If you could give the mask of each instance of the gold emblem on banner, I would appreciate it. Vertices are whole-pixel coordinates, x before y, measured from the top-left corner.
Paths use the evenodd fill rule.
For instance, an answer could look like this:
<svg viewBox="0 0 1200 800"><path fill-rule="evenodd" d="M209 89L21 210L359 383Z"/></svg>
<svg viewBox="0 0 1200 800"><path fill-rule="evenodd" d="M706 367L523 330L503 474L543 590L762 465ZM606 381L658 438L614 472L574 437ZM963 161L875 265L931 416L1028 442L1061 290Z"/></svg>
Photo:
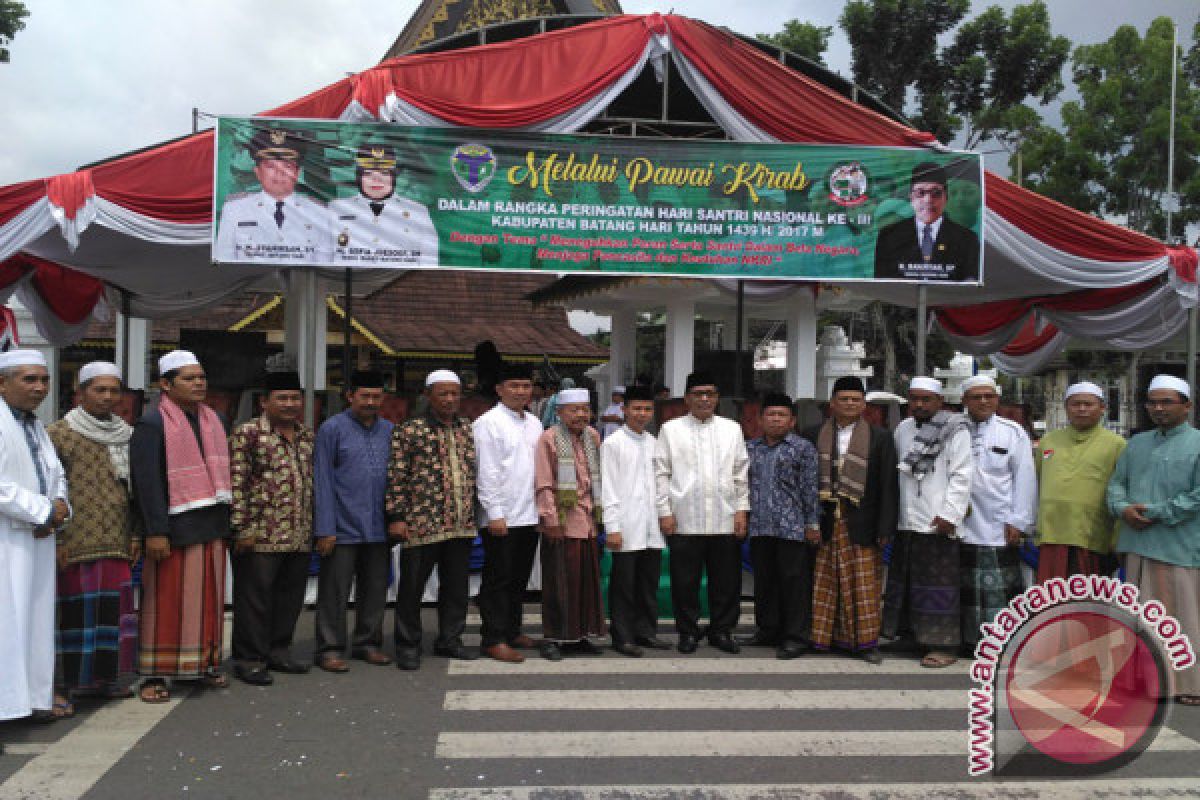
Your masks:
<svg viewBox="0 0 1200 800"><path fill-rule="evenodd" d="M282 130L272 130L269 134L271 143L278 146L285 143L287 136L286 132Z"/></svg>

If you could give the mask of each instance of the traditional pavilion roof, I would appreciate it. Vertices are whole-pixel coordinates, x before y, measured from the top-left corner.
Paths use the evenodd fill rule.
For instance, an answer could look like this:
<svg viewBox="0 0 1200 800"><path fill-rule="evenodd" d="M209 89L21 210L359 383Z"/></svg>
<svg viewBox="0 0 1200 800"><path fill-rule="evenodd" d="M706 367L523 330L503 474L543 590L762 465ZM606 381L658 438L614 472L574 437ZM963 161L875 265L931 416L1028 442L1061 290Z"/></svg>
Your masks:
<svg viewBox="0 0 1200 800"><path fill-rule="evenodd" d="M623 13L619 0L423 0L399 36L385 55L384 60L392 58L426 46L438 41L481 30L495 24L537 18L560 16L576 16L597 17Z"/></svg>

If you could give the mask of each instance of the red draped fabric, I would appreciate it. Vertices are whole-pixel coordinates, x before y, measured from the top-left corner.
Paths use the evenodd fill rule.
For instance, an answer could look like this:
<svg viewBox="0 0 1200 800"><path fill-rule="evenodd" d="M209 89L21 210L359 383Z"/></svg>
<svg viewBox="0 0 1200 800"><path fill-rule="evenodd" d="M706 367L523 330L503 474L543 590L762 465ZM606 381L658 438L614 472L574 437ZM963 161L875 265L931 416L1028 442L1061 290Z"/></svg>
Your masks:
<svg viewBox="0 0 1200 800"><path fill-rule="evenodd" d="M45 182L40 179L36 179L6 186L0 187L0 225L7 222L45 195Z"/></svg>
<svg viewBox="0 0 1200 800"><path fill-rule="evenodd" d="M939 325L952 334L967 337L980 336L1000 328L1035 309L1069 312L1094 311L1115 306L1138 297L1158 285L1159 280L1151 280L1129 286L1072 292L1063 294L998 301L967 306L947 307L935 309Z"/></svg>
<svg viewBox="0 0 1200 800"><path fill-rule="evenodd" d="M46 196L53 205L62 209L66 219L75 219L77 212L94 194L91 172L87 170L83 170L73 173L63 174L49 178L46 182Z"/></svg>
<svg viewBox="0 0 1200 800"><path fill-rule="evenodd" d="M1039 332L1035 317L1030 317L1008 345L1003 348L1001 352L1006 355L1016 357L1030 355L1040 350L1051 342L1059 333L1058 328L1052 324L1045 324Z"/></svg>
<svg viewBox="0 0 1200 800"><path fill-rule="evenodd" d="M51 261L25 253L20 253L0 263L0 289L6 288L29 274L34 288L42 299L58 318L65 323L73 325L83 322L104 294L104 286L101 281Z"/></svg>

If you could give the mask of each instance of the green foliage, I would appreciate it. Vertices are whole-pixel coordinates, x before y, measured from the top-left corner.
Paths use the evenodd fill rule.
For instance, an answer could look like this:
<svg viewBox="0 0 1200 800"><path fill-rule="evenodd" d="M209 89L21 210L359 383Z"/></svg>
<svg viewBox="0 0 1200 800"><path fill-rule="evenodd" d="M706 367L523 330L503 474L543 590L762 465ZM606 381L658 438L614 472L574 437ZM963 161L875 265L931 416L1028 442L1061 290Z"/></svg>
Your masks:
<svg viewBox="0 0 1200 800"><path fill-rule="evenodd" d="M823 55L827 49L829 39L832 34L832 28L827 26L818 26L793 19L785 23L783 31L773 34L758 34L757 38L820 64L825 64Z"/></svg>
<svg viewBox="0 0 1200 800"><path fill-rule="evenodd" d="M25 19L30 15L23 2L17 0L0 0L0 63L7 63L11 60L8 46L18 32L25 27Z"/></svg>

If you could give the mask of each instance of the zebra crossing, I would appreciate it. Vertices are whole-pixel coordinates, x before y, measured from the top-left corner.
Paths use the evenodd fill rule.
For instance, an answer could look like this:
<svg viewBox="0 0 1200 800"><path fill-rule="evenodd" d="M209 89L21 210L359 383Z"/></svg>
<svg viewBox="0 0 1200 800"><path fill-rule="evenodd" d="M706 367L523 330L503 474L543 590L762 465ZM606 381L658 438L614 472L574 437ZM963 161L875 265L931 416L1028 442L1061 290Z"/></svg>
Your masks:
<svg viewBox="0 0 1200 800"><path fill-rule="evenodd" d="M1121 771L1082 780L970 779L967 774L967 699L969 663L965 659L945 670L925 670L910 658L888 658L878 667L841 655L811 655L792 661L777 661L770 650L754 648L732 657L704 647L693 656L657 651L637 660L613 654L571 657L556 663L533 656L520 666L485 660L447 664L448 687L442 699L443 721L432 753L447 779L428 792L429 800L788 800L792 798L1024 798L1046 796L1058 798L1200 797L1200 782L1180 770L1200 756L1200 742L1168 726L1138 761ZM743 623L753 620L751 608L743 607Z"/></svg>

